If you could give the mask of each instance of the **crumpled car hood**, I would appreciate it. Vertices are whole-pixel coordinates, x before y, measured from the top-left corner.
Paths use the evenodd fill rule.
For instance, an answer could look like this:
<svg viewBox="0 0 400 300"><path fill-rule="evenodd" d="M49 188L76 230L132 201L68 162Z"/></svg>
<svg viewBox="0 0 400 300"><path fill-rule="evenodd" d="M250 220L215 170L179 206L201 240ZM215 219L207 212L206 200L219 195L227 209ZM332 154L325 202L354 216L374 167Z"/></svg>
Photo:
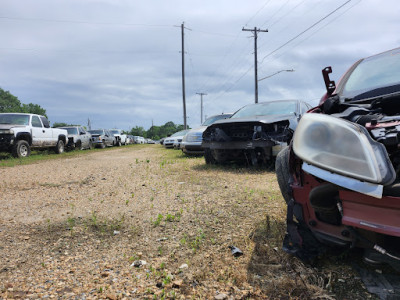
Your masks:
<svg viewBox="0 0 400 300"><path fill-rule="evenodd" d="M293 114L289 114L287 115L273 115L255 116L244 118L234 118L222 119L217 121L213 124L208 127L208 128L212 127L216 127L221 124L247 123L256 122L258 122L268 124L282 121L289 120L291 129L294 129L291 127L296 125L291 121L295 121L297 117Z"/></svg>

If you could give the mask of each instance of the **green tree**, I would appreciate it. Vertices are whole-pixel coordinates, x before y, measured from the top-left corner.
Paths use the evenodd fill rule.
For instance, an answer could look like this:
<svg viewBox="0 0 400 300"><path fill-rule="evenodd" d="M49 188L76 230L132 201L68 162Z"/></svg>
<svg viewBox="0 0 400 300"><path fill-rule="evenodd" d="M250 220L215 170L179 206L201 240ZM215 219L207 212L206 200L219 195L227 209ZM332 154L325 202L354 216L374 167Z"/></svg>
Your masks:
<svg viewBox="0 0 400 300"><path fill-rule="evenodd" d="M137 126L135 127L130 130L130 134L134 136L141 136L147 138L147 134L146 130L142 127L141 126Z"/></svg>
<svg viewBox="0 0 400 300"><path fill-rule="evenodd" d="M152 126L146 133L146 135L141 135L154 140L157 140L163 137L169 136L176 132L180 131L184 129L184 125L177 125L175 124L171 121L168 122L161 126Z"/></svg>
<svg viewBox="0 0 400 300"><path fill-rule="evenodd" d="M1 113L10 112L22 112L21 102L18 99L18 98L13 95L8 91L4 91L4 90L0 88L0 111Z"/></svg>
<svg viewBox="0 0 400 300"><path fill-rule="evenodd" d="M25 113L31 113L46 116L47 119L46 110L41 107L41 106L37 104L30 103L28 104L22 104L22 111Z"/></svg>
<svg viewBox="0 0 400 300"><path fill-rule="evenodd" d="M62 122L55 122L52 127L54 128L63 127L70 126L66 123Z"/></svg>
<svg viewBox="0 0 400 300"><path fill-rule="evenodd" d="M47 111L40 106L41 105L31 103L27 104L22 104L18 98L10 93L9 91L6 91L1 88L0 89L0 113L10 112L31 113L36 114L43 115L47 117L46 112Z"/></svg>

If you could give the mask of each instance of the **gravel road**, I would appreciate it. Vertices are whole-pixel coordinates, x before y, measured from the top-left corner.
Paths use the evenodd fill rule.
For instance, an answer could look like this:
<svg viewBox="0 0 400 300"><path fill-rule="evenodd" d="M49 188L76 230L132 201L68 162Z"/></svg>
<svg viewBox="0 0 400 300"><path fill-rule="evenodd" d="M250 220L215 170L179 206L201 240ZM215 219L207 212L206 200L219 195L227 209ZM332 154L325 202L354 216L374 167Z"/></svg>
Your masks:
<svg viewBox="0 0 400 300"><path fill-rule="evenodd" d="M205 165L203 158L186 158L178 151L164 149L159 145L121 147L104 151L84 151L75 157L64 156L27 165L1 168L0 199L0 298L41 299L45 298L68 299L250 299L280 298L288 293L300 297L325 295L329 292L317 282L304 282L298 274L317 276L315 270L309 269L280 250L285 227L285 207L273 173L261 170L213 167ZM242 250L243 255L235 257L228 248L233 245ZM351 281L353 277L349 275L346 280Z"/></svg>

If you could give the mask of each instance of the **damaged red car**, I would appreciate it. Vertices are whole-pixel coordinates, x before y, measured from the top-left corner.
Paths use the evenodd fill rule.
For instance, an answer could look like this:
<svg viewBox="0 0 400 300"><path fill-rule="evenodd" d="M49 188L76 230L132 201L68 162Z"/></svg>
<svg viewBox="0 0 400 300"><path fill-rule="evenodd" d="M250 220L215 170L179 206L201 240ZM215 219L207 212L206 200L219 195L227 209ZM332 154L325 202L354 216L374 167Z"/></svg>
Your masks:
<svg viewBox="0 0 400 300"><path fill-rule="evenodd" d="M375 264L387 263L400 272L400 48L358 60L342 77L337 85L328 77L332 70L330 66L322 70L327 92L322 98L319 105L304 115L299 123L290 145L278 154L275 169L281 192L288 205L287 216L287 232L283 244L284 250L306 261L310 261L329 249L344 249L359 248L364 249L364 261Z"/></svg>

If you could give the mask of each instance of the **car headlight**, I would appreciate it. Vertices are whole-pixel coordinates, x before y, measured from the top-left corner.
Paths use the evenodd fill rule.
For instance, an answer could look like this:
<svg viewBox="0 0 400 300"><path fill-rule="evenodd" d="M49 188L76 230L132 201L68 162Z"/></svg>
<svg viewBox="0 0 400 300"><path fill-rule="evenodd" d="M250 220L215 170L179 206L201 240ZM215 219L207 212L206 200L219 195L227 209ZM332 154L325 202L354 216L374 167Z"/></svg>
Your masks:
<svg viewBox="0 0 400 300"><path fill-rule="evenodd" d="M332 172L364 181L385 185L392 183L395 179L396 175L384 145L373 140L365 128L357 124L327 115L310 113L304 115L298 125L293 138L293 149L296 155L306 162L310 164Z"/></svg>
<svg viewBox="0 0 400 300"><path fill-rule="evenodd" d="M14 131L11 129L0 129L0 134L14 134Z"/></svg>
<svg viewBox="0 0 400 300"><path fill-rule="evenodd" d="M194 133L189 133L185 136L186 140L186 141L191 142L201 142L202 140L202 133L200 132L192 132Z"/></svg>

